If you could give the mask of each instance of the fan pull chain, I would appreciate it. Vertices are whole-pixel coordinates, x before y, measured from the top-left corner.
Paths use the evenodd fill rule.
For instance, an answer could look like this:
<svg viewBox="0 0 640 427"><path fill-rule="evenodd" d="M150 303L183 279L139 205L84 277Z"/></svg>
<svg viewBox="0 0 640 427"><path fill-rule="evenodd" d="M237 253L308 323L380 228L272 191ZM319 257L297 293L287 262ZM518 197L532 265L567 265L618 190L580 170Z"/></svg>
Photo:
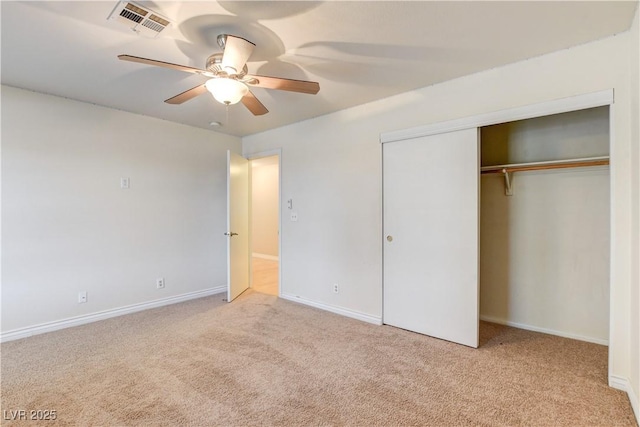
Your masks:
<svg viewBox="0 0 640 427"><path fill-rule="evenodd" d="M226 117L225 122L227 126L229 123L229 104L226 104Z"/></svg>

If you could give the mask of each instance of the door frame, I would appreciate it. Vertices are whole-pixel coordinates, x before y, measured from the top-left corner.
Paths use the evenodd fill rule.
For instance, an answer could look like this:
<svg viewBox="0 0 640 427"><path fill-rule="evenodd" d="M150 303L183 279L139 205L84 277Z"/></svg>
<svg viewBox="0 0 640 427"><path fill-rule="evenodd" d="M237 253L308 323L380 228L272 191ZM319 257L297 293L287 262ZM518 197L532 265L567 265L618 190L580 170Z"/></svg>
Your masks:
<svg viewBox="0 0 640 427"><path fill-rule="evenodd" d="M278 156L278 297L282 298L282 265L283 261L282 256L282 149L280 148L253 153L245 156L246 159L250 161L262 158L269 157L276 155ZM252 224L252 170L250 167L249 174L249 182L250 186L249 191L250 197L249 220ZM250 288L253 284L253 276L252 261L249 264L249 276ZM249 240L249 245L252 250L253 248L253 236L252 227L250 225Z"/></svg>
<svg viewBox="0 0 640 427"><path fill-rule="evenodd" d="M615 129L615 108L614 89L607 89L601 91L578 95L481 114L394 131L380 133L380 144L461 130L474 127L479 128L513 121L529 119L551 115L605 106L609 106L609 142L610 174L609 187L610 193L609 206L610 212L609 231L610 235L609 286L609 326L608 349L608 378L609 386L626 391L627 387L613 372L613 366L614 354L622 354L624 350L617 340L618 335L624 332L619 330L613 320L617 313L613 304L614 300L612 296L619 290L614 289L618 274L614 267L617 263L617 248L621 243L616 238L615 231L616 227L614 207L614 199L616 187L615 171L618 164L618 154L614 147ZM382 285L382 300L384 306L384 272L383 270ZM382 211L384 211L384 192L382 187ZM384 239L384 229L380 235ZM384 267L384 252L382 261ZM382 306L381 312L385 313ZM384 179L384 170L382 174ZM382 223L384 225L384 217Z"/></svg>

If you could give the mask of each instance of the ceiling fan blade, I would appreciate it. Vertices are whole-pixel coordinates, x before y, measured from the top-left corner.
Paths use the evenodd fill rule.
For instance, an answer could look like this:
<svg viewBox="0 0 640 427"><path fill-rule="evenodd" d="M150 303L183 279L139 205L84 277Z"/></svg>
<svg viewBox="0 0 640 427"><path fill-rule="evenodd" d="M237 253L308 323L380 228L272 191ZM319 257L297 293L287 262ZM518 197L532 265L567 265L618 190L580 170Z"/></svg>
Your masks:
<svg viewBox="0 0 640 427"><path fill-rule="evenodd" d="M118 58L121 60L140 63L150 65L173 69L177 70L196 74L209 75L213 77L212 73L208 72L208 71L186 66L160 61L139 57L128 55L118 55Z"/></svg>
<svg viewBox="0 0 640 427"><path fill-rule="evenodd" d="M247 75L242 79L248 85L270 89L275 89L310 94L316 94L320 89L319 83L310 81L297 80L274 77L255 75Z"/></svg>
<svg viewBox="0 0 640 427"><path fill-rule="evenodd" d="M248 59L255 48L255 44L249 41L239 37L230 35L227 35L221 64L223 69L230 74L237 74L241 72Z"/></svg>
<svg viewBox="0 0 640 427"><path fill-rule="evenodd" d="M257 116L266 114L268 111L266 107L259 101L250 90L241 100L244 106L252 113Z"/></svg>
<svg viewBox="0 0 640 427"><path fill-rule="evenodd" d="M170 104L181 104L192 99L193 98L207 92L206 86L204 84L197 86L166 100L163 102Z"/></svg>

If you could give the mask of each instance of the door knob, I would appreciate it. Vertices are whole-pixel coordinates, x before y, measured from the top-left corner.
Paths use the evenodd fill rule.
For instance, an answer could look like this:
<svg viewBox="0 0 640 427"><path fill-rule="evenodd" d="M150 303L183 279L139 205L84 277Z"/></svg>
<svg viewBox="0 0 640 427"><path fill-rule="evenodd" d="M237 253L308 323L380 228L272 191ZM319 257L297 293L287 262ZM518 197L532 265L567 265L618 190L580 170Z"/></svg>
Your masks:
<svg viewBox="0 0 640 427"><path fill-rule="evenodd" d="M236 235L238 235L238 233L230 232L225 232L224 235L232 237Z"/></svg>
<svg viewBox="0 0 640 427"><path fill-rule="evenodd" d="M388 242L392 242L393 241L393 237L390 235L389 234L386 238Z"/></svg>

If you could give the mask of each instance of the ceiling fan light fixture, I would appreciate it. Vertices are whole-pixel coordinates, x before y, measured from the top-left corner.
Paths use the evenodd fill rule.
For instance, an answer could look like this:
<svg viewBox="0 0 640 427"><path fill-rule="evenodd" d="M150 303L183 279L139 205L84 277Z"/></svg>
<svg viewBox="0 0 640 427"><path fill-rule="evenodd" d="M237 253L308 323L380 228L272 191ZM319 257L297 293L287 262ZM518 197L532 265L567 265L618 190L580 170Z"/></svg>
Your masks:
<svg viewBox="0 0 640 427"><path fill-rule="evenodd" d="M228 78L215 78L207 81L205 84L206 89L210 92L217 101L226 105L230 105L238 103L249 91L248 87L243 83L237 80Z"/></svg>

